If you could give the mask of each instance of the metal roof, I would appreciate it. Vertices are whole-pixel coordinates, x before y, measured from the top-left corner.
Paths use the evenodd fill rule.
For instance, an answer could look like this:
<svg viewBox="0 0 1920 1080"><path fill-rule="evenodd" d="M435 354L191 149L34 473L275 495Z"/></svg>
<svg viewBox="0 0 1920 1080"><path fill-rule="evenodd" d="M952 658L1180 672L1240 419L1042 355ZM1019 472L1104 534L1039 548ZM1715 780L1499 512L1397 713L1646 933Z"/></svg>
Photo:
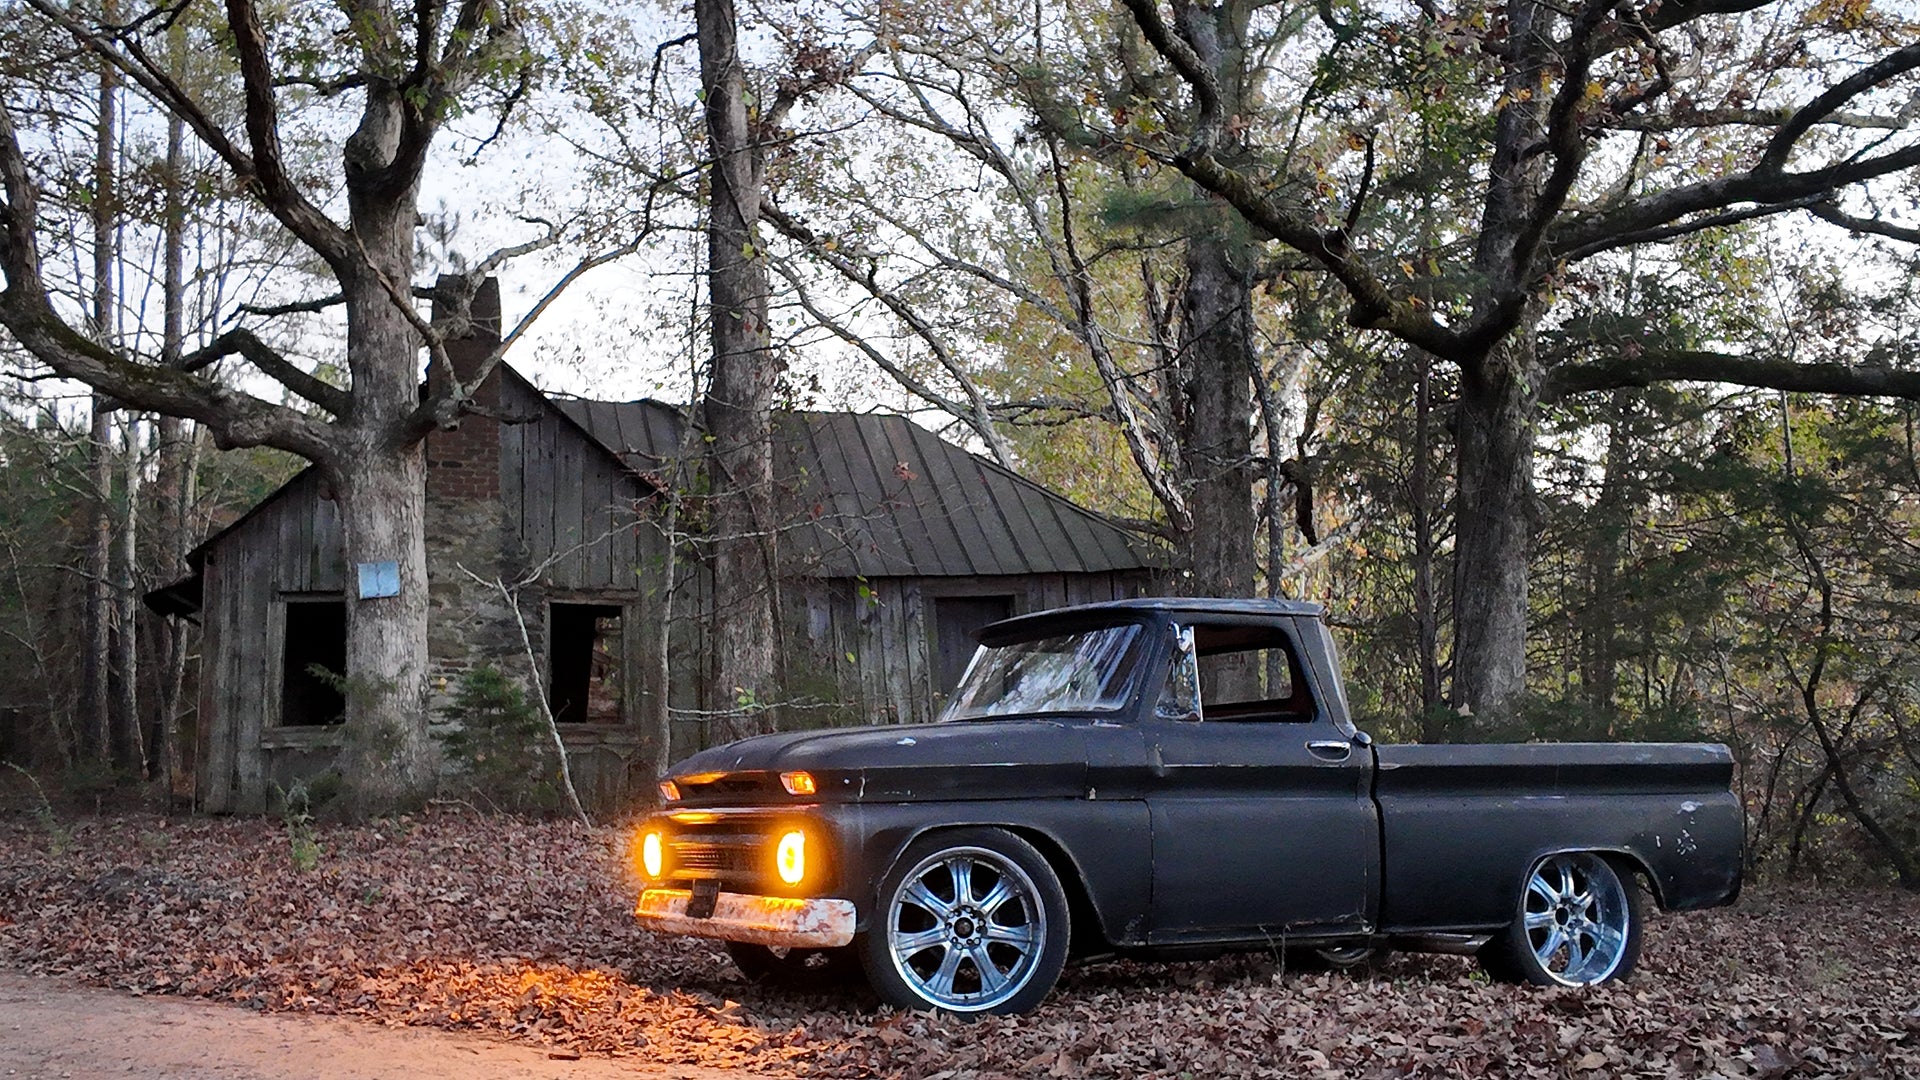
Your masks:
<svg viewBox="0 0 1920 1080"><path fill-rule="evenodd" d="M784 520L799 523L782 537L788 554L806 571L827 576L941 576L1008 575L1148 569L1161 565L1154 549L1136 535L1059 495L946 441L903 416L877 413L794 411L774 416L774 476ZM550 396L550 400L594 440L642 476L659 474L679 452L684 430L683 411L659 401L607 402Z"/></svg>

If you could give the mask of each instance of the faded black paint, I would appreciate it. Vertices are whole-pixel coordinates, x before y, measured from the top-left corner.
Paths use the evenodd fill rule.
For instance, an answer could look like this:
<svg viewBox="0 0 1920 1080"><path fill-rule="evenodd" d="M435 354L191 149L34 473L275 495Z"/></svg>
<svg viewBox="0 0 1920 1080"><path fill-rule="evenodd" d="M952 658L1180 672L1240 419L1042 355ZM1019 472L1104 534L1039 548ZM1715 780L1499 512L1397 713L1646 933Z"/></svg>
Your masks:
<svg viewBox="0 0 1920 1080"><path fill-rule="evenodd" d="M995 825L1028 834L1090 903L1107 946L1122 950L1273 945L1277 941L1493 931L1512 920L1524 877L1537 857L1562 849L1616 852L1645 868L1663 908L1685 910L1728 903L1739 893L1743 829L1727 748L1707 745L1601 744L1376 747L1352 725L1319 605L1282 601L1149 599L1082 606L1005 620L980 633L990 647L1131 621L1147 626L1155 651L1148 672L1121 713L1019 717L761 736L703 752L678 767L683 800L661 818L670 830L728 829L766 835L786 821L805 821L830 848L830 870L807 881L805 893L854 899L863 930L873 911L875 887L907 844L928 830L963 825ZM1280 627L1292 644L1312 713L1243 721L1159 719L1153 707L1175 653L1174 625ZM727 887L780 894L769 864L733 873ZM813 774L820 791L805 801L786 796L777 774L795 769ZM729 808L725 826L674 825L672 818L705 808Z"/></svg>

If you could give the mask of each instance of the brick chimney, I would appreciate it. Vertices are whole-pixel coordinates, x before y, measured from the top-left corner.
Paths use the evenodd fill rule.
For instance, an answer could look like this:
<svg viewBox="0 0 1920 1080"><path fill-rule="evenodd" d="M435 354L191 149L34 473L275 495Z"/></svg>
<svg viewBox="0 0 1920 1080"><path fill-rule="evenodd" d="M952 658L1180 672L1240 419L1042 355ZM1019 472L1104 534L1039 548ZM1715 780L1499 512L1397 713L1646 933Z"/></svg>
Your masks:
<svg viewBox="0 0 1920 1080"><path fill-rule="evenodd" d="M433 431L426 440L427 492L430 497L494 499L500 495L500 422L490 415L468 413L461 416L454 429ZM498 344L501 336L501 306L497 279L489 277L476 290L470 307L470 330L466 335L448 340L444 346L453 371L463 382L468 381ZM483 410L498 411L501 377L498 367L474 393L471 401ZM429 363L429 385L439 385L437 365ZM433 319L438 324L447 314L436 300Z"/></svg>

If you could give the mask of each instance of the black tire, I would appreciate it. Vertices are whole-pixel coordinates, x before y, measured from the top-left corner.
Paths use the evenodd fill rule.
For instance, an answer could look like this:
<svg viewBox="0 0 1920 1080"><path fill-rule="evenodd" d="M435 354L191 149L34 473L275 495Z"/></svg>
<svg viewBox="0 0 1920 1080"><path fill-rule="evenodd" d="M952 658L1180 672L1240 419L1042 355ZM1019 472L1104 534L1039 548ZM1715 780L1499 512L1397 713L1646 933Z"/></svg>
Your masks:
<svg viewBox="0 0 1920 1080"><path fill-rule="evenodd" d="M1310 972L1348 972L1363 973L1384 959L1387 951L1363 944L1350 944L1321 947L1297 947L1286 951L1286 966L1292 970Z"/></svg>
<svg viewBox="0 0 1920 1080"><path fill-rule="evenodd" d="M730 941L724 943L728 954L742 974L751 982L798 988L822 987L843 984L857 977L860 965L852 947L796 949Z"/></svg>
<svg viewBox="0 0 1920 1080"><path fill-rule="evenodd" d="M1496 981L1527 983L1542 986L1588 986L1629 978L1638 962L1645 922L1644 900L1631 867L1615 858L1592 852L1571 852L1548 855L1536 862L1523 881L1513 922L1482 949L1478 958L1484 970Z"/></svg>
<svg viewBox="0 0 1920 1080"><path fill-rule="evenodd" d="M935 832L910 843L880 885L869 931L855 942L869 981L882 1001L900 1008L943 1011L960 1015L1009 1014L1031 1011L1052 990L1064 966L1072 931L1067 898L1050 864L1029 842L998 828L971 827Z"/></svg>

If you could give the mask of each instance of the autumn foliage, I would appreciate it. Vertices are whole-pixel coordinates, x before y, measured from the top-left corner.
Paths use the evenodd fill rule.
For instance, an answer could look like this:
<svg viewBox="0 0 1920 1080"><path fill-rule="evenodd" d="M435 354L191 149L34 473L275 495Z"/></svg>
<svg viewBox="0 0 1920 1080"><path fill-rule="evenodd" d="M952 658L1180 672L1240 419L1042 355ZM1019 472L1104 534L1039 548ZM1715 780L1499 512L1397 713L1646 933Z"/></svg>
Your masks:
<svg viewBox="0 0 1920 1080"><path fill-rule="evenodd" d="M1076 968L1037 1014L969 1022L882 1010L854 986L804 993L749 986L714 945L650 935L633 926L622 832L467 813L437 812L354 827L319 826L311 835L321 854L304 872L290 855L287 828L271 820L181 820L139 815L81 819L0 818L0 964L126 990L202 997L264 1010L353 1015L374 1023L476 1031L584 1052L807 1076L945 1078L978 1077L1891 1077L1920 1075L1920 897L1879 889L1821 892L1757 888L1734 908L1654 920L1640 972L1631 983L1583 991L1548 991L1490 984L1461 958L1396 956L1361 974L1304 973L1267 954L1177 965L1106 963Z"/></svg>

